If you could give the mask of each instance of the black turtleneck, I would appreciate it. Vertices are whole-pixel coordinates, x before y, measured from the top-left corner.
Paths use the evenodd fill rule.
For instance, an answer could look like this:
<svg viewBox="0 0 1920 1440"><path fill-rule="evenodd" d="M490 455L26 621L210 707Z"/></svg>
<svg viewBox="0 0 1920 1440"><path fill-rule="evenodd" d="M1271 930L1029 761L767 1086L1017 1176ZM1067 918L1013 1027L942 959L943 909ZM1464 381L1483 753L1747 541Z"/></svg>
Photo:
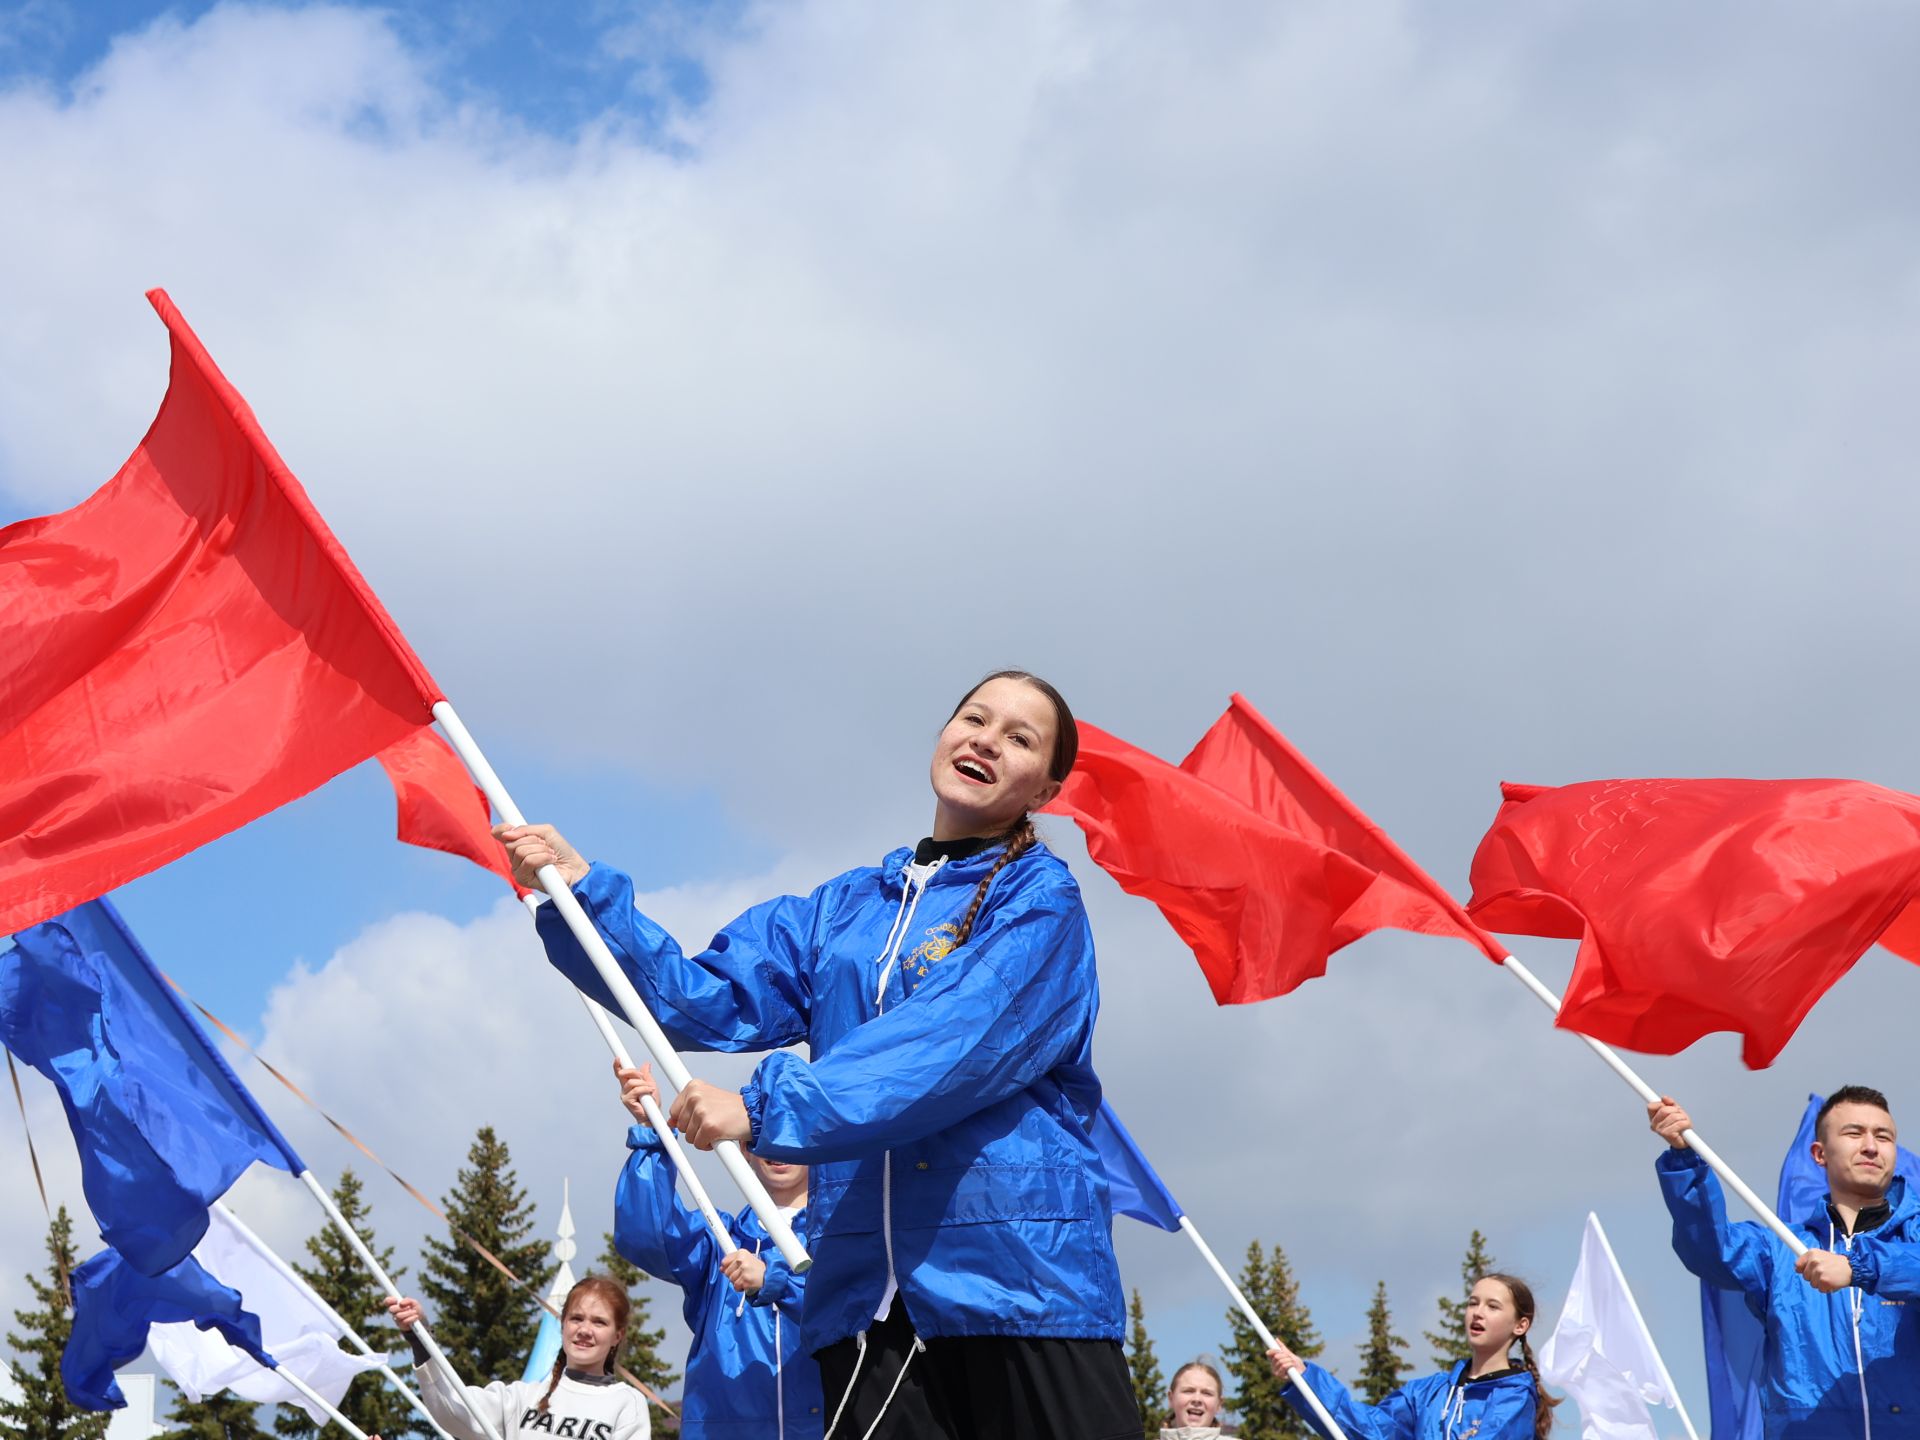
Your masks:
<svg viewBox="0 0 1920 1440"><path fill-rule="evenodd" d="M1849 1230L1840 1212L1829 1198L1828 1211L1833 1224L1844 1234L1859 1235L1875 1229L1890 1218L1891 1211L1890 1202L1884 1198L1875 1204L1859 1209L1853 1227Z"/></svg>
<svg viewBox="0 0 1920 1440"><path fill-rule="evenodd" d="M929 864L943 857L950 861L965 859L995 845L1006 843L1004 835L984 837L963 837L946 840L936 840L928 836L917 843L913 857L916 864Z"/></svg>

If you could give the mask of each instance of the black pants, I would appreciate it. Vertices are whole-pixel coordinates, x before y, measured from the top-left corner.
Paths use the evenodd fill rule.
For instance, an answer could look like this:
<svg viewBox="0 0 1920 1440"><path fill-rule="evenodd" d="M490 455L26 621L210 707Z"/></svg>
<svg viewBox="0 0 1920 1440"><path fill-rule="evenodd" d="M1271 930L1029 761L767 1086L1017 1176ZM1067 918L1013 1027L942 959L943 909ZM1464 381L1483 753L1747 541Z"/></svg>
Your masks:
<svg viewBox="0 0 1920 1440"><path fill-rule="evenodd" d="M832 1440L859 1440L885 1410L873 1440L920 1440L929 1436L954 1440L1136 1440L1142 1430L1122 1349L1115 1341L985 1336L931 1339L916 1355L914 1333L902 1302L896 1297L888 1317L870 1326L863 1357L855 1340L842 1340L818 1352L828 1420L847 1397Z"/></svg>

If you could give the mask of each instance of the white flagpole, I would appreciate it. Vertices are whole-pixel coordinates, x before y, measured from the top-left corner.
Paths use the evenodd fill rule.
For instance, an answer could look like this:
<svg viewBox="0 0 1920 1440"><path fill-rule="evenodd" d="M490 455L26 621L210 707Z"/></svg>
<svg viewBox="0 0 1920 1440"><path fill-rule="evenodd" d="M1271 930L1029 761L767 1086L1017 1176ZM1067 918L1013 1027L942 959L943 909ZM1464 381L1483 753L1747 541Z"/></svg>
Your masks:
<svg viewBox="0 0 1920 1440"><path fill-rule="evenodd" d="M642 1105L649 1124L661 1141L678 1174L704 1217L723 1255L730 1255L738 1247L653 1097L645 1096ZM608 1012L589 996L581 993L580 998L606 1044L623 1067L634 1068L631 1055L612 1026ZM527 900L531 909L532 899L530 895Z"/></svg>
<svg viewBox="0 0 1920 1440"><path fill-rule="evenodd" d="M403 1298L394 1282L309 1169L302 1171L298 1177L317 1200L379 1285L394 1299ZM448 1379L456 1396L487 1440L501 1440L499 1434L480 1410L467 1402L466 1387L422 1319L408 1329L427 1351L431 1360Z"/></svg>
<svg viewBox="0 0 1920 1440"><path fill-rule="evenodd" d="M273 1372L291 1385L351 1436L355 1440L369 1440L368 1436L333 1405L298 1376L289 1369L276 1365Z"/></svg>
<svg viewBox="0 0 1920 1440"><path fill-rule="evenodd" d="M356 1350L366 1357L380 1356L344 1318L326 1301L275 1251L269 1247L222 1201L215 1201L214 1206L242 1239L289 1283L299 1289L311 1302L329 1316ZM403 1381L383 1360L378 1369L380 1374L393 1385L445 1440L455 1440L434 1418L417 1392Z"/></svg>
<svg viewBox="0 0 1920 1440"><path fill-rule="evenodd" d="M1709 1166L1798 1257L1810 1248L1741 1178L1691 1127L1682 1132L1682 1138ZM1589 1036L1573 1032L1649 1105L1662 1099L1611 1047ZM1561 1006L1561 999L1510 953L1500 963L1557 1015ZM1460 910L1459 918L1471 925L1464 912Z"/></svg>
<svg viewBox="0 0 1920 1440"><path fill-rule="evenodd" d="M1659 1347L1654 1339L1597 1215L1590 1214L1589 1218L1608 1260L1620 1285L1620 1289L1633 1315L1646 1337L1660 1371L1660 1378L1668 1394L1672 1396L1674 1408L1690 1440L1700 1439L1665 1363Z"/></svg>
<svg viewBox="0 0 1920 1440"><path fill-rule="evenodd" d="M1181 1214L1179 1225L1226 1288L1234 1301L1262 1341L1270 1350L1278 1346L1278 1341L1188 1217ZM1288 1379L1300 1392L1333 1440L1348 1440L1344 1432L1309 1385L1302 1369L1295 1368L1288 1371Z"/></svg>
<svg viewBox="0 0 1920 1440"><path fill-rule="evenodd" d="M663 1078L677 1091L691 1082L692 1076L554 865L543 866L537 878L647 1049ZM805 1273L812 1261L735 1140L722 1140L713 1149L795 1273ZM506 823L524 826L525 818L450 703L443 700L434 704L432 713L483 792Z"/></svg>

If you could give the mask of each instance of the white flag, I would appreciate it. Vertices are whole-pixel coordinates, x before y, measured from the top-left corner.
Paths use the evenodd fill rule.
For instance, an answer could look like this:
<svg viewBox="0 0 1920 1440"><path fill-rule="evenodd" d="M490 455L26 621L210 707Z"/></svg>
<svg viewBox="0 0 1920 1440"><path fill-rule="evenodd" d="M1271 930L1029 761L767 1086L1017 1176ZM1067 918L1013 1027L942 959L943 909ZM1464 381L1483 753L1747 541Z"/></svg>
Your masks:
<svg viewBox="0 0 1920 1440"><path fill-rule="evenodd" d="M1675 1408L1689 1435L1695 1433L1596 1216L1588 1214L1580 1256L1558 1324L1538 1355L1542 1381L1565 1391L1581 1408L1583 1440L1655 1440L1657 1433L1649 1407L1657 1404Z"/></svg>
<svg viewBox="0 0 1920 1440"><path fill-rule="evenodd" d="M336 1342L348 1332L343 1320L222 1205L209 1210L209 1229L192 1254L220 1282L241 1293L246 1309L260 1318L264 1350L337 1407L355 1376L382 1363L381 1358L344 1352ZM330 1420L288 1382L215 1334L187 1323L153 1325L148 1338L155 1360L193 1402L224 1389L253 1402L300 1405L318 1427Z"/></svg>

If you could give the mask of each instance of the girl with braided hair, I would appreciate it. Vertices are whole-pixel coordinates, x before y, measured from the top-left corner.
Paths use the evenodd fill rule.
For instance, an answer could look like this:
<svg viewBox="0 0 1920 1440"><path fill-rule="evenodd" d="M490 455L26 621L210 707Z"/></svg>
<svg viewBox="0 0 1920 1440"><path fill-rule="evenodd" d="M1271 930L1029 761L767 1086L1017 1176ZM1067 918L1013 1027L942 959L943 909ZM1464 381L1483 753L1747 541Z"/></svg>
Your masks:
<svg viewBox="0 0 1920 1440"><path fill-rule="evenodd" d="M1087 1134L1101 1095L1090 1054L1098 991L1089 925L1072 874L1035 836L1028 813L1051 800L1075 763L1078 730L1055 688L1026 672L998 671L968 691L938 734L929 773L936 806L929 836L800 897L775 898L745 913L693 956L636 908L630 879L580 856L549 826L499 828L518 875L557 865L671 1040L689 1049L771 1051L739 1093L695 1081L677 1096L669 1118L699 1148L734 1139L762 1157L810 1167L804 1237L814 1257L803 1304L802 1345L821 1365L828 1437L1027 1435L1035 1440L1132 1440L1140 1425L1120 1344L1123 1315L1105 1176ZM571 936L543 907L539 929L553 963L604 1006L614 1001ZM767 1284L779 1293L781 1261L769 1258Z"/></svg>
<svg viewBox="0 0 1920 1440"><path fill-rule="evenodd" d="M650 1424L647 1397L615 1375L616 1356L631 1312L628 1296L620 1285L606 1276L588 1275L570 1288L561 1307L561 1346L549 1376L541 1381L493 1382L484 1386L464 1386L464 1396L453 1393L411 1328L424 1317L417 1299L389 1297L384 1304L413 1347L416 1382L429 1413L457 1440L485 1440L473 1417L483 1415L504 1440L649 1440Z"/></svg>
<svg viewBox="0 0 1920 1440"><path fill-rule="evenodd" d="M1515 1276L1491 1272L1475 1280L1464 1312L1470 1356L1437 1374L1415 1379L1374 1405L1361 1404L1325 1369L1300 1359L1283 1345L1269 1352L1275 1374L1283 1377L1296 1367L1351 1440L1546 1440L1552 1426L1552 1410L1562 1401L1544 1391L1527 1335L1535 1319L1535 1301L1529 1286ZM1326 1434L1295 1385L1284 1391L1290 1404L1319 1434Z"/></svg>

